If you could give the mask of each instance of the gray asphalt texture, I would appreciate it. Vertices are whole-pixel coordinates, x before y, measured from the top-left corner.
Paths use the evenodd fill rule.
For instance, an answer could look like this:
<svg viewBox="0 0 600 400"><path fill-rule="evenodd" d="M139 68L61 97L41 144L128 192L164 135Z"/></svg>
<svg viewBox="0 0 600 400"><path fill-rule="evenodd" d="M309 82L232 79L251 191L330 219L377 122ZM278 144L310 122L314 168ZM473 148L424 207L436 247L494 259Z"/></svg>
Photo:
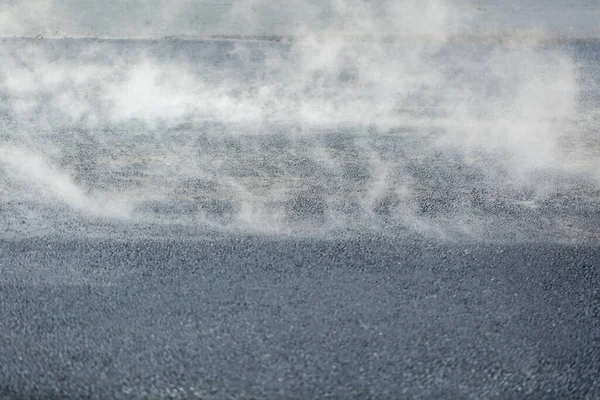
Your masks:
<svg viewBox="0 0 600 400"><path fill-rule="evenodd" d="M239 235L196 241L142 240L3 240L0 244L2 258L0 334L0 398L552 398L598 398L600 394L600 301L598 264L600 248L550 244L507 245L443 244L413 237L397 240L373 237L344 240L273 239ZM47 278L24 272L44 267Z"/></svg>
<svg viewBox="0 0 600 400"><path fill-rule="evenodd" d="M253 93L273 78L276 89L293 68L281 68L274 77L264 73L268 54L297 65L287 43L249 43L241 53L231 41L2 41L4 75L32 81L31 93L8 85L0 93L0 237L0 399L310 399L314 398L359 399L600 399L600 194L597 171L600 88L600 41L555 44L573 57L578 70L578 118L565 125L578 134L581 150L583 170L564 168L563 158L516 181L512 159L502 152L469 152L469 163L461 146L438 147L439 129L397 125L382 131L368 127L315 127L312 135L295 136L299 126L276 121L257 128L224 120L195 120L194 113L153 132L129 120L113 124L100 88L121 86L143 53L157 70L176 59L201 83L221 94L221 80L240 93ZM447 78L486 83L493 101L495 74L481 75L478 59L494 49L468 44L442 49L429 66L443 65ZM437 122L435 106L406 98L398 112L422 123ZM65 93L106 126L73 125L70 106L54 108ZM34 84L52 67L66 76L90 70L81 86L67 80L62 88ZM129 216L119 220L120 207L102 199L122 194L132 205ZM335 87L360 95L349 76L341 73ZM95 78L95 71L112 71L117 64L119 73L106 75L107 83ZM303 91L282 98L293 106ZM35 102L30 113L15 106ZM205 106L211 111L212 97L205 97ZM410 197L397 189L408 186ZM166 76L179 83L178 74Z"/></svg>

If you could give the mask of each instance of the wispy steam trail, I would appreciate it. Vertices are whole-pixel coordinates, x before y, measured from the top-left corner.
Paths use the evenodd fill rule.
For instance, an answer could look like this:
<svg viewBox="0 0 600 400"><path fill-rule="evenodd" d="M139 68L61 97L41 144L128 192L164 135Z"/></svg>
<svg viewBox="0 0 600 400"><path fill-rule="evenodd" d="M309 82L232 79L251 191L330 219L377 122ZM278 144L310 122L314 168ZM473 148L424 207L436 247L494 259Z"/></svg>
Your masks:
<svg viewBox="0 0 600 400"><path fill-rule="evenodd" d="M565 237L564 225L591 236L587 228L572 228L586 219L573 219L559 203L565 195L582 194L572 201L590 202L599 184L597 153L590 129L592 111L581 109L581 71L568 47L537 40L544 37L540 30L521 33L518 42L474 41L473 6L439 1L383 1L333 0L321 4L308 2L301 12L290 10L286 18L294 18L293 40L265 41L237 40L180 41L4 40L0 47L0 93L2 97L1 200L10 214L27 216L10 223L35 224L38 219L100 218L106 224L177 224L206 229L262 232L272 234L351 234L369 231L386 232L407 229L425 234L482 236L540 233ZM258 36L273 4L266 1L238 1L221 15L222 21ZM519 217L542 207L550 220L538 226L526 226ZM189 4L181 1L164 14L176 21ZM54 8L51 2L39 2L40 10ZM15 4L4 6L4 17L10 13Z"/></svg>

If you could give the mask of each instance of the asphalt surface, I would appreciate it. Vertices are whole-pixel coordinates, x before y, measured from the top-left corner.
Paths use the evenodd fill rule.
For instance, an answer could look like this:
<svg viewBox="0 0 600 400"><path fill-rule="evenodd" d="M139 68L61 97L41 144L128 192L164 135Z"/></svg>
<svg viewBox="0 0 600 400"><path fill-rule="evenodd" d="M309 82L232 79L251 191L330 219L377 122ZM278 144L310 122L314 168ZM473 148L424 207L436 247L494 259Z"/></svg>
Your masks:
<svg viewBox="0 0 600 400"><path fill-rule="evenodd" d="M375 237L346 240L271 239L247 236L188 241L150 240L5 240L1 241L0 390L1 398L540 398L599 398L600 336L599 248L570 245L530 244L513 245L443 244L413 237L396 240Z"/></svg>
<svg viewBox="0 0 600 400"><path fill-rule="evenodd" d="M600 399L600 193L598 182L600 75L600 41L551 44L538 52L500 51L502 62L480 70L480 61L493 49L465 44L422 60L422 65L441 69L453 94L466 86L493 103L503 87L519 79L498 80L496 67L507 73L528 54L522 67L526 90L507 88L506 103L525 93L523 114L489 122L495 127L508 123L506 147L466 146L466 140L444 145L453 130L435 105L420 100L436 100L437 86L402 99L389 116L408 123L378 128L377 120L358 115L359 124L332 122L305 126L296 114L311 98L336 107L357 101L352 117L390 93L384 85L362 87L352 80L352 68L332 71L334 87L315 88L312 75L289 86L287 77L296 77L297 55L283 43L253 43L240 53L237 43L222 41L4 41L0 77L0 390L0 399L88 398L97 399L403 398ZM234 120L239 110L251 110L265 83L278 95L258 107L265 116L254 125ZM405 59L390 49L395 65L379 55L364 70L394 71ZM568 79L570 69L555 69L554 51L572 55L578 84ZM569 87L577 88L576 112L561 114ZM487 127L459 119L471 138ZM559 139L537 143L545 129ZM284 66L265 74L265 65L279 65ZM356 56L369 48L358 43ZM541 155L555 154L538 165ZM409 73L402 82L420 78Z"/></svg>

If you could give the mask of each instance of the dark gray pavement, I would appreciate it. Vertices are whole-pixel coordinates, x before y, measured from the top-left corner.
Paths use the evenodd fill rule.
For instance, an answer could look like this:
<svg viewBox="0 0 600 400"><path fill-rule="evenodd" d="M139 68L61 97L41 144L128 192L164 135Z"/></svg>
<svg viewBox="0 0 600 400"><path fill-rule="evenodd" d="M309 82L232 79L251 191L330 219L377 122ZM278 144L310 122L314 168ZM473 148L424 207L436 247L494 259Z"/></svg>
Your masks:
<svg viewBox="0 0 600 400"><path fill-rule="evenodd" d="M195 240L3 240L0 244L0 322L0 398L499 398L599 398L598 372L600 368L600 247L547 244L442 244L417 238L392 239L369 237L343 240L273 239L245 236Z"/></svg>
<svg viewBox="0 0 600 400"><path fill-rule="evenodd" d="M595 40L498 47L463 43L437 49L421 44L374 46L365 41L347 42L347 56L314 71L303 62L329 52L329 47L306 47L277 42L32 40L2 39L0 45L0 317L0 399L178 399L353 399L600 399L600 141L600 42Z"/></svg>

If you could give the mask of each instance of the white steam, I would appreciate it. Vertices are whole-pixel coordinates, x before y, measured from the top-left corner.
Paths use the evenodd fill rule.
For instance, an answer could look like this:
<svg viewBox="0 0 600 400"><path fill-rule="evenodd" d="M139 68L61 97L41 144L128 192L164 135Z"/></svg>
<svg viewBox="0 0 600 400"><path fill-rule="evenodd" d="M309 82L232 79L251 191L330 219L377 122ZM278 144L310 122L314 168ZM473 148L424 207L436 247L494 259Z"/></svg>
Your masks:
<svg viewBox="0 0 600 400"><path fill-rule="evenodd" d="M590 141L589 124L581 114L579 65L564 47L538 42L540 31L496 42L474 35L471 24L472 6L440 1L386 1L333 0L307 3L301 12L292 8L284 15L293 21L294 35L277 41L227 40L153 42L61 40L51 41L5 40L0 47L0 83L2 122L0 200L12 214L27 206L30 225L47 215L34 210L61 203L81 216L134 223L179 224L200 228L282 234L383 231L401 228L436 235L466 234L473 236L522 229L524 235L553 226L559 231L567 216L559 214L545 226L525 227L519 216L577 190L586 195L599 189L597 146ZM239 1L223 17L227 24L239 26L242 32L259 32L273 6L272 1ZM176 19L188 5L181 1L167 14ZM51 215L59 222L65 212L60 210Z"/></svg>

